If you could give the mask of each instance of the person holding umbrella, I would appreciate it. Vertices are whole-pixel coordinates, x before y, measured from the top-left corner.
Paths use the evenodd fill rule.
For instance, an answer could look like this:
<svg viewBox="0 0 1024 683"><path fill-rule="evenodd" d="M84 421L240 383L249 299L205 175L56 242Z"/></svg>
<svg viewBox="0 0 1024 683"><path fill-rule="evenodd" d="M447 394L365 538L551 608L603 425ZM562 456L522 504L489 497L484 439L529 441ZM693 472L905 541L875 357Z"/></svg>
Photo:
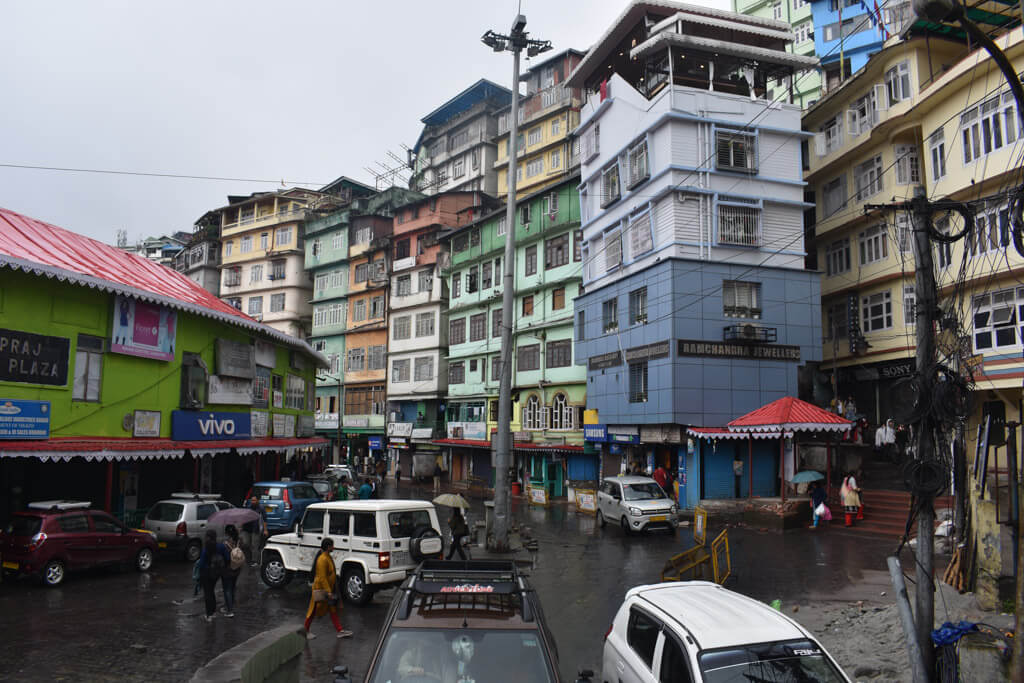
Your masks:
<svg viewBox="0 0 1024 683"><path fill-rule="evenodd" d="M452 559L457 550L463 561L468 559L465 553L462 542L465 537L469 535L469 530L465 520L459 507L455 507L451 516L448 520L448 523L452 538L452 543L446 559Z"/></svg>

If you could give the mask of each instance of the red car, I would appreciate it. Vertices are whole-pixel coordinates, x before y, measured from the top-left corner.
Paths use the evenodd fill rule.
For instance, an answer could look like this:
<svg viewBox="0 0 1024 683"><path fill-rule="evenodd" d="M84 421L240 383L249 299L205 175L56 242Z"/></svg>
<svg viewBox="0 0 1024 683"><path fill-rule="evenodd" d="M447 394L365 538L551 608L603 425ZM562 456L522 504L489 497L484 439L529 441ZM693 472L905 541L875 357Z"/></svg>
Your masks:
<svg viewBox="0 0 1024 683"><path fill-rule="evenodd" d="M132 563L138 571L148 571L152 565L157 543L152 533L128 528L120 521L103 511L91 510L89 502L59 501L45 501L29 504L27 510L16 513L6 529L0 533L0 561L4 574L27 575L38 576L47 586L57 586L63 582L68 572L100 566Z"/></svg>

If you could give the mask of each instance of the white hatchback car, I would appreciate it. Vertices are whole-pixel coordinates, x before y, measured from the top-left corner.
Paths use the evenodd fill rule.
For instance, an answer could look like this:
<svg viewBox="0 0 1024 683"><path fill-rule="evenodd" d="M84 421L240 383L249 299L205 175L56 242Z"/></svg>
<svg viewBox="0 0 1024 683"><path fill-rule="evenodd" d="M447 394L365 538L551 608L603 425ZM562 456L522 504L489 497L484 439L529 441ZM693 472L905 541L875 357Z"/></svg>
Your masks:
<svg viewBox="0 0 1024 683"><path fill-rule="evenodd" d="M774 608L710 582L688 581L638 586L629 590L614 619L604 644L601 680L607 683L671 683L755 681L815 681L819 683L850 683L848 679L832 658L805 628Z"/></svg>
<svg viewBox="0 0 1024 683"><path fill-rule="evenodd" d="M668 497L654 479L643 476L616 476L604 478L601 482L597 494L597 508L596 517L599 526L604 527L607 522L618 523L626 533L659 527L675 532L678 527L678 507L674 501Z"/></svg>

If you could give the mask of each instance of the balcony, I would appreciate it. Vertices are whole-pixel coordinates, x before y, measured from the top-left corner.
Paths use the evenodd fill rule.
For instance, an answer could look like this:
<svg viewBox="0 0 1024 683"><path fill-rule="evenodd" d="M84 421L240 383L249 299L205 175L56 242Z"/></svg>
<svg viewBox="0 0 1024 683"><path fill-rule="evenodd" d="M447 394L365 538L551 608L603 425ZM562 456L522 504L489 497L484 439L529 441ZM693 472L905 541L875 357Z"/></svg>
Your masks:
<svg viewBox="0 0 1024 683"><path fill-rule="evenodd" d="M757 343L775 343L777 340L777 328L771 327L764 327L748 323L725 326L723 330L723 341L735 341Z"/></svg>
<svg viewBox="0 0 1024 683"><path fill-rule="evenodd" d="M283 211L268 213L258 216L249 216L243 217L236 222L229 223L225 223L222 228L222 234L225 236L252 228L275 225L279 223L291 221L299 221L303 219L306 213L306 208L300 208Z"/></svg>
<svg viewBox="0 0 1024 683"><path fill-rule="evenodd" d="M392 268L394 272L398 272L416 267L416 256L410 256L400 259L393 260Z"/></svg>

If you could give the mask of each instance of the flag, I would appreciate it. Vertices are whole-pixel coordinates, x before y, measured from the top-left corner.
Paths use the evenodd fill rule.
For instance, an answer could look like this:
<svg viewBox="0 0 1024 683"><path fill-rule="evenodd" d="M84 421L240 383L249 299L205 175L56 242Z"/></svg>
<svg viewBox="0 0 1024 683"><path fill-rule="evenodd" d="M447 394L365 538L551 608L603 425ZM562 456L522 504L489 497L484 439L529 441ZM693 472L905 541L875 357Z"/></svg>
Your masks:
<svg viewBox="0 0 1024 683"><path fill-rule="evenodd" d="M884 40L888 40L889 34L882 17L880 9L877 0L873 0L874 9L883 39Z"/></svg>

